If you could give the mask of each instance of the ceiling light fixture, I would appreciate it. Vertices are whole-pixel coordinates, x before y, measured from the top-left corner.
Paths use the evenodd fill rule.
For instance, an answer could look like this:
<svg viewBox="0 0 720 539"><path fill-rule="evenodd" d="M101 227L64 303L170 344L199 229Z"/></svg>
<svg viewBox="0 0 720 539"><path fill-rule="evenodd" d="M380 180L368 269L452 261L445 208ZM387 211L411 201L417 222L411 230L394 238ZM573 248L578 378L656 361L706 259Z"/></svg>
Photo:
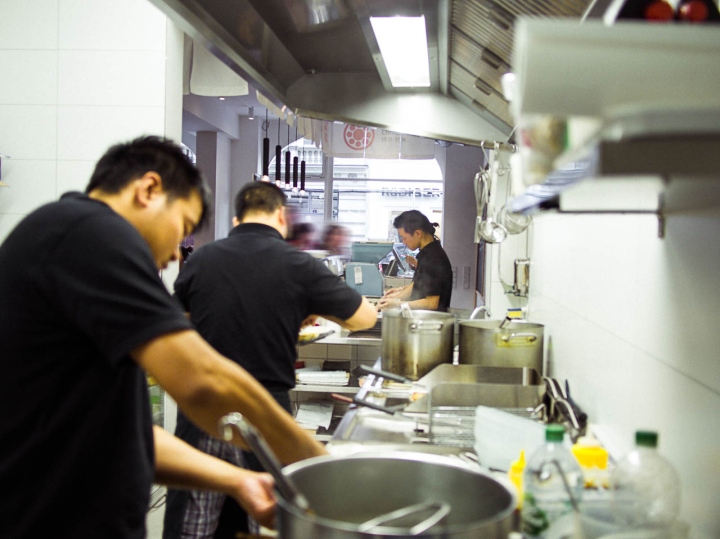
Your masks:
<svg viewBox="0 0 720 539"><path fill-rule="evenodd" d="M223 101L224 99L225 101L225 97L219 97L219 100Z"/></svg>
<svg viewBox="0 0 720 539"><path fill-rule="evenodd" d="M426 29L424 16L414 17L398 17L370 17L370 22L393 87L430 87L430 77Z"/></svg>

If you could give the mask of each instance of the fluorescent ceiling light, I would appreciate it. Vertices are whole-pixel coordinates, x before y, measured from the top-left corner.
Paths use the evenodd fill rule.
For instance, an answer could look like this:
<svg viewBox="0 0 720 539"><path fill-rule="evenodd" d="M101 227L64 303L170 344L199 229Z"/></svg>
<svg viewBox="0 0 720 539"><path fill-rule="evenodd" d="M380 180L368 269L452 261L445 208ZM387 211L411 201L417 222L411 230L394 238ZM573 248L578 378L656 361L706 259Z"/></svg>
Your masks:
<svg viewBox="0 0 720 539"><path fill-rule="evenodd" d="M430 87L428 50L424 16L416 17L370 17L370 21L393 87Z"/></svg>

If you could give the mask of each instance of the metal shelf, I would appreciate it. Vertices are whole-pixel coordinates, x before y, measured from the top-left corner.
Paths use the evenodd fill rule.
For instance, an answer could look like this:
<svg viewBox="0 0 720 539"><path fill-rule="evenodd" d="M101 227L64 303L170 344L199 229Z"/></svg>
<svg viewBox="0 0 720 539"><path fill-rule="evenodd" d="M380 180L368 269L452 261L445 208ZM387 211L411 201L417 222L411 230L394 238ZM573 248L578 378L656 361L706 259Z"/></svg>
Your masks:
<svg viewBox="0 0 720 539"><path fill-rule="evenodd" d="M359 391L359 387L313 384L298 384L290 391L305 392L331 393L346 394L355 394Z"/></svg>
<svg viewBox="0 0 720 539"><path fill-rule="evenodd" d="M528 214L539 210L552 210L565 213L652 213L658 216L660 238L664 233L664 217L669 214L695 209L720 205L720 154L716 151L720 144L720 133L704 133L695 135L680 134L638 137L622 140L600 140L570 155L563 156L558 162L559 168L548 176L542 184L530 186L525 193L508 201L511 211Z"/></svg>

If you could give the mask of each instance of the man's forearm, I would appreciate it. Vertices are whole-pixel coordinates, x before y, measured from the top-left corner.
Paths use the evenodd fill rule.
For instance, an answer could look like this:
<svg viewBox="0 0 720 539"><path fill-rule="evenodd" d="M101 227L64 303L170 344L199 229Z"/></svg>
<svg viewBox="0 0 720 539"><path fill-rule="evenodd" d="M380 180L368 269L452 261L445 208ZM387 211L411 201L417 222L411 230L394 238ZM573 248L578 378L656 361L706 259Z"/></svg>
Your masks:
<svg viewBox="0 0 720 539"><path fill-rule="evenodd" d="M233 362L220 355L195 332L189 330L162 336L139 348L133 353L142 367L157 380L176 402L185 415L194 423L212 436L219 436L218 421L225 415L232 412L240 412L264 437L281 462L285 464L326 453L324 446L315 440L297 424L292 416L285 411L265 389L246 371ZM234 437L233 442L243 446L239 436Z"/></svg>
<svg viewBox="0 0 720 539"><path fill-rule="evenodd" d="M273 480L269 474L253 472L230 464L196 449L156 425L153 432L155 445L156 465L155 482L176 488L219 491L233 497L256 520L266 527L274 527L275 500L273 492Z"/></svg>

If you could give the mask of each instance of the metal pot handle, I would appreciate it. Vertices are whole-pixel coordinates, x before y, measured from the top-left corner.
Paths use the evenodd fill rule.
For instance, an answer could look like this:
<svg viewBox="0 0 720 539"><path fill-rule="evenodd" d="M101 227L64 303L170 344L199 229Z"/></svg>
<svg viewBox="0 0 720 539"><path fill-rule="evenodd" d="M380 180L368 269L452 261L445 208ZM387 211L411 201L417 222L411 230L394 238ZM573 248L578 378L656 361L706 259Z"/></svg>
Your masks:
<svg viewBox="0 0 720 539"><path fill-rule="evenodd" d="M412 526L409 530L409 535L418 535L426 531L444 519L451 510L450 504L446 502L431 501L404 507L366 521L358 526L358 532L367 532L374 528L395 520L431 509L435 509L435 513L416 525Z"/></svg>
<svg viewBox="0 0 720 539"><path fill-rule="evenodd" d="M425 323L421 320L417 320L409 324L409 330L414 332L427 331L441 331L444 325L443 323L434 322L432 323Z"/></svg>
<svg viewBox="0 0 720 539"><path fill-rule="evenodd" d="M538 339L536 334L530 333L517 333L513 332L511 333L505 333L500 336L500 339L504 342L508 343L511 339L524 338L529 342L533 342Z"/></svg>

